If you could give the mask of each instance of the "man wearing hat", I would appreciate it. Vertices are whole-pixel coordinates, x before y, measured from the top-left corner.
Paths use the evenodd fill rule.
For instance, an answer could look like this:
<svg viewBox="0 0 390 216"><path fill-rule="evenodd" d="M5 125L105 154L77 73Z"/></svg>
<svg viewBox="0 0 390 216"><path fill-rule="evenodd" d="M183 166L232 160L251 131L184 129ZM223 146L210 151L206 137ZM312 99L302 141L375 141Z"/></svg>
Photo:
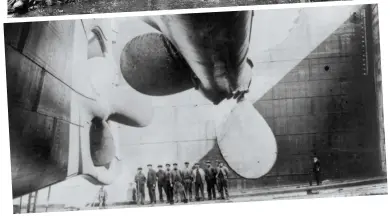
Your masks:
<svg viewBox="0 0 390 216"><path fill-rule="evenodd" d="M312 185L313 178L314 180L315 178L317 185L320 185L321 181L320 180L321 169L320 162L317 156L315 154L313 157L313 166L312 171L310 176L310 180L309 183L311 187Z"/></svg>
<svg viewBox="0 0 390 216"><path fill-rule="evenodd" d="M101 187L98 194L99 202L99 208L104 208L106 207L107 193L107 192L104 187L105 186L101 186Z"/></svg>
<svg viewBox="0 0 390 216"><path fill-rule="evenodd" d="M216 199L216 192L215 188L216 182L216 176L217 172L215 168L211 166L211 162L210 161L206 161L207 168L206 168L205 172L205 176L207 187L208 198L209 200Z"/></svg>
<svg viewBox="0 0 390 216"><path fill-rule="evenodd" d="M173 195L173 183L172 174L170 168L170 164L166 164L165 179L166 197L167 195L167 203L174 204Z"/></svg>
<svg viewBox="0 0 390 216"><path fill-rule="evenodd" d="M165 185L165 172L162 167L162 165L158 165L158 170L156 174L158 185L159 198L160 202L164 202L163 195L162 190L163 192L163 188L166 194L164 183Z"/></svg>
<svg viewBox="0 0 390 216"><path fill-rule="evenodd" d="M149 164L147 165L149 172L148 170L147 179L147 184L150 201L150 204L156 203L156 196L155 191L157 179L156 173L155 169L154 171L151 164Z"/></svg>
<svg viewBox="0 0 390 216"><path fill-rule="evenodd" d="M174 190L173 190L176 203L177 202L179 202L179 194L181 202L187 203L187 201L183 184L181 183L183 182L182 175L181 171L178 169L178 165L177 163L173 163L173 167L172 174L173 184Z"/></svg>
<svg viewBox="0 0 390 216"><path fill-rule="evenodd" d="M199 167L199 163L195 163L195 168L192 173L192 175L193 181L195 185L195 198L198 202L200 199L199 194L199 190L200 190L202 198L201 198L203 202L204 198L204 187L205 177L205 173L203 169Z"/></svg>
<svg viewBox="0 0 390 216"><path fill-rule="evenodd" d="M217 174L215 174L215 184L217 191L218 193L219 191L219 182L217 176ZM215 171L218 172L219 160L215 160Z"/></svg>
<svg viewBox="0 0 390 216"><path fill-rule="evenodd" d="M228 184L227 180L229 172L226 166L225 167L222 161L220 161L217 170L216 178L217 178L219 188L218 189L220 196L221 199L225 199L224 193L226 195L226 199L230 198L229 197L228 188L227 189Z"/></svg>
<svg viewBox="0 0 390 216"><path fill-rule="evenodd" d="M192 201L192 170L189 166L189 162L185 162L185 167L182 171L184 185L185 193L186 194L189 201Z"/></svg>
<svg viewBox="0 0 390 216"><path fill-rule="evenodd" d="M145 186L146 178L144 174L142 172L142 168L140 167L139 166L137 176L136 174L135 179L137 190L137 204L139 204L144 205L145 195Z"/></svg>

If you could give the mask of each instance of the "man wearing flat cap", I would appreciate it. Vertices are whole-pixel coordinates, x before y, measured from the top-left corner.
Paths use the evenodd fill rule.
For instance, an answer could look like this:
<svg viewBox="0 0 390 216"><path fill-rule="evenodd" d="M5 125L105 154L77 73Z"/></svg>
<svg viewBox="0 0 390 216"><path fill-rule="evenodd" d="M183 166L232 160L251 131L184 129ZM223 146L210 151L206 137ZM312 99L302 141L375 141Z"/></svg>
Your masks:
<svg viewBox="0 0 390 216"><path fill-rule="evenodd" d="M207 186L208 200L216 199L216 192L215 188L216 184L216 175L217 173L216 168L212 167L211 163L210 161L206 161L207 168L205 170L205 177Z"/></svg>
<svg viewBox="0 0 390 216"><path fill-rule="evenodd" d="M142 168L140 167L139 166L137 176L136 174L135 179L137 190L137 204L139 204L144 205L145 197L145 186L146 178L144 174L142 172Z"/></svg>
<svg viewBox="0 0 390 216"><path fill-rule="evenodd" d="M173 190L176 203L180 202L179 201L179 195L180 197L180 201L186 203L187 203L186 195L185 192L184 187L182 183L183 182L182 175L181 171L178 169L178 165L177 163L173 163L173 167L172 174L173 184L174 190Z"/></svg>
<svg viewBox="0 0 390 216"><path fill-rule="evenodd" d="M215 160L215 165L217 173L218 172L220 161L219 160ZM218 193L219 193L219 189L220 187L219 183L220 183L218 180L218 178L216 178L216 188Z"/></svg>
<svg viewBox="0 0 390 216"><path fill-rule="evenodd" d="M170 164L166 164L165 179L165 184L167 200L167 203L170 203L172 205L174 204L173 195L173 184L172 173L170 168Z"/></svg>
<svg viewBox="0 0 390 216"><path fill-rule="evenodd" d="M228 185L228 177L229 171L227 167L225 166L224 165L222 161L220 161L217 170L216 178L217 178L219 188L218 189L220 196L221 199L225 199L225 195L227 200L228 198L229 200Z"/></svg>
<svg viewBox="0 0 390 216"><path fill-rule="evenodd" d="M156 184L157 180L156 171L153 169L151 164L148 164L147 167L148 167L147 182L148 191L150 200L150 204L155 204L156 202L156 196L155 192Z"/></svg>
<svg viewBox="0 0 390 216"><path fill-rule="evenodd" d="M186 196L187 194L187 199L189 199L189 201L192 201L192 170L189 166L189 162L185 162L185 167L182 171L184 186Z"/></svg>
<svg viewBox="0 0 390 216"><path fill-rule="evenodd" d="M205 173L203 169L199 167L199 163L195 163L195 168L192 173L193 183L194 181L195 187L195 197L196 201L202 200L203 202L204 198L204 187L205 177ZM199 190L200 192L202 197L200 199L199 194Z"/></svg>
<svg viewBox="0 0 390 216"><path fill-rule="evenodd" d="M156 174L158 185L159 199L162 204L164 202L163 195L163 188L166 194L165 187L165 170L164 172L163 167L162 165L158 165L158 170Z"/></svg>

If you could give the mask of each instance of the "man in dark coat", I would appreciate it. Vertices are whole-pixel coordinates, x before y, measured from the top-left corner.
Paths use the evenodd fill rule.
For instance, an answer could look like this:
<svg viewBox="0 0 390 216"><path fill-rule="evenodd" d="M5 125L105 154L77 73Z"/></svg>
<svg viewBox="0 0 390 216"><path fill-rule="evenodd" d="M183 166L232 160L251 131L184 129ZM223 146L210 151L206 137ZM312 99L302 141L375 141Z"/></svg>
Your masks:
<svg viewBox="0 0 390 216"><path fill-rule="evenodd" d="M147 164L148 168L149 169L147 177L147 184L149 195L150 200L150 204L155 204L156 202L156 196L155 191L157 179L156 173L155 169L154 171L151 164Z"/></svg>
<svg viewBox="0 0 390 216"><path fill-rule="evenodd" d="M203 169L199 167L199 163L195 163L195 168L193 171L192 175L193 181L195 185L195 197L196 201L204 200L204 190L205 174ZM199 193L199 191L201 196L200 198Z"/></svg>
<svg viewBox="0 0 390 216"><path fill-rule="evenodd" d="M142 172L142 167L138 168L138 172L136 176L135 175L135 179L137 190L137 204L139 204L144 205L145 197L145 188L146 178L144 174Z"/></svg>
<svg viewBox="0 0 390 216"><path fill-rule="evenodd" d="M319 184L320 186L321 180L320 182L321 169L320 162L317 156L314 156L313 159L313 166L312 171L310 177L310 186L312 186L312 180L315 179L318 186Z"/></svg>
<svg viewBox="0 0 390 216"><path fill-rule="evenodd" d="M217 178L219 188L218 189L220 196L221 199L225 199L225 195L227 200L228 198L229 200L228 185L228 177L229 171L227 167L225 166L224 166L223 162L220 161L217 170L216 178Z"/></svg>
<svg viewBox="0 0 390 216"><path fill-rule="evenodd" d="M185 167L182 171L183 181L184 183L185 193L187 197L188 200L189 198L189 201L192 201L192 180L193 182L192 175L192 170L194 170L189 167L189 162L185 162Z"/></svg>
<svg viewBox="0 0 390 216"><path fill-rule="evenodd" d="M162 165L158 165L158 172L156 174L158 185L159 198L160 202L164 203L163 194L163 189L165 192L166 195L165 186L165 172L162 168Z"/></svg>
<svg viewBox="0 0 390 216"><path fill-rule="evenodd" d="M216 192L215 188L216 182L216 176L217 172L215 168L211 166L211 162L210 161L206 161L207 167L205 170L205 176L207 187L208 198L209 200L216 199Z"/></svg>
<svg viewBox="0 0 390 216"><path fill-rule="evenodd" d="M174 190L173 190L176 203L177 202L179 202L179 195L180 197L180 201L186 203L187 203L186 195L185 192L183 184L182 173L178 168L177 162L173 164L174 167L172 171L171 170L172 174L173 184Z"/></svg>
<svg viewBox="0 0 390 216"><path fill-rule="evenodd" d="M166 194L167 198L167 203L170 203L172 205L174 204L173 195L173 182L172 175L170 167L170 164L166 164L165 181Z"/></svg>
<svg viewBox="0 0 390 216"><path fill-rule="evenodd" d="M104 186L100 186L102 187L100 188L98 197L99 199L99 208L105 208L106 206L107 195L107 191L104 188Z"/></svg>

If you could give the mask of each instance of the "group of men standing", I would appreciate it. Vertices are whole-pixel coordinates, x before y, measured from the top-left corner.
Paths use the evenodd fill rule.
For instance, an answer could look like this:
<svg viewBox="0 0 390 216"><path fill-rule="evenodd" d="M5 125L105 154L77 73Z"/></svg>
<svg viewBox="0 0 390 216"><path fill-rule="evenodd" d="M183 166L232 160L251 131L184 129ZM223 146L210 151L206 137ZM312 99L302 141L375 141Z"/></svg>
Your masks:
<svg viewBox="0 0 390 216"><path fill-rule="evenodd" d="M158 165L158 171L154 170L151 164L147 164L148 172L146 176L142 173L142 167L139 168L134 180L135 180L137 197L137 203L143 205L145 202L145 184L148 189L150 201L150 204L156 204L156 186L158 189L159 197L159 201L163 203L164 201L163 190L165 194L167 203L172 204L176 203L180 201L186 203L189 201L191 202L193 197L193 192L195 192L195 200L200 201L205 199L204 190L204 184L206 184L209 201L210 200L216 199L216 187L220 195L219 199L228 199L229 195L228 190L228 176L229 172L226 166L224 166L223 162L219 162L217 167L213 167L210 161L206 161L207 169L201 169L199 163L195 163L190 169L189 162L184 163L185 167L180 170L177 163L173 163L173 170L170 164L165 165L166 169L164 170L162 165Z"/></svg>

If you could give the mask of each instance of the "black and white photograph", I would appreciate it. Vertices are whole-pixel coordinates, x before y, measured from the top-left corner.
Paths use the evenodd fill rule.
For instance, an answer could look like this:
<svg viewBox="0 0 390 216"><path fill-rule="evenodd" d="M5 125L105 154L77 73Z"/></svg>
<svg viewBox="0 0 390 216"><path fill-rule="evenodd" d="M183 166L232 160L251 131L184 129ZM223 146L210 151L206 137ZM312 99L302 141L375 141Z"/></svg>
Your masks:
<svg viewBox="0 0 390 216"><path fill-rule="evenodd" d="M221 7L244 6L258 5L279 4L304 3L319 2L353 1L354 0L8 0L8 13L9 17L26 17L49 16L58 16L76 14L89 14L106 13L127 12L146 11L165 10L184 9L207 8Z"/></svg>
<svg viewBox="0 0 390 216"><path fill-rule="evenodd" d="M237 10L201 13L185 13L158 15L4 23L4 36L13 206L14 214L49 212L247 202L254 201L384 195L388 194L379 29L378 4L352 4L344 5L275 9Z"/></svg>

